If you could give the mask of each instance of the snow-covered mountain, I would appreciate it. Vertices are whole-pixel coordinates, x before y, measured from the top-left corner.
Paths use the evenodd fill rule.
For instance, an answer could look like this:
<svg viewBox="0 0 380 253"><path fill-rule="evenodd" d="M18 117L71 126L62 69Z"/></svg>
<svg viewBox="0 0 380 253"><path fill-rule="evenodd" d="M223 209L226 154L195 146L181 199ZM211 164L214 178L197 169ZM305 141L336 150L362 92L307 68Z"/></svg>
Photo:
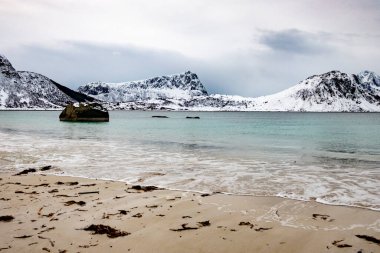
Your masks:
<svg viewBox="0 0 380 253"><path fill-rule="evenodd" d="M196 75L190 72L176 75L154 78L140 81L114 84L108 83L92 83L80 87L79 91L108 103L108 109L124 109L131 110L135 109L150 110L182 110L219 111L301 111L334 112L347 111L356 112L367 111L371 112L380 111L380 77L371 71L364 71L356 75L351 75L337 71L331 71L323 74L311 76L292 87L276 94L254 98L218 94L208 95L206 90Z"/></svg>
<svg viewBox="0 0 380 253"><path fill-rule="evenodd" d="M79 93L59 84L48 78L40 74L26 71L16 71L8 59L4 56L0 55L0 109L56 109L60 108L68 103L75 102L93 101L95 99Z"/></svg>
<svg viewBox="0 0 380 253"><path fill-rule="evenodd" d="M59 84L44 76L36 73L23 71L16 71L11 64L5 57L0 55L0 109L60 109L68 103L77 102L103 101L104 106L109 109L134 110L188 110L211 111L298 111L339 112L343 111L356 112L380 112L380 77L373 72L364 71L356 75L347 74L337 71L332 71L319 75L314 75L283 91L272 95L255 98L216 94L208 95L207 91L196 74L189 71L181 74L151 78L145 80L117 83L94 82L79 87L77 92Z"/></svg>
<svg viewBox="0 0 380 253"><path fill-rule="evenodd" d="M78 91L103 101L110 103L147 102L153 103L157 101L162 101L170 99L179 100L190 100L194 97L199 96L208 96L207 92L196 74L189 71L184 73L167 76L156 77L144 80L119 83L114 83L94 82L79 87Z"/></svg>
<svg viewBox="0 0 380 253"><path fill-rule="evenodd" d="M380 77L373 72L368 71L364 71L356 75L351 75L337 71L331 71L323 74L311 76L292 87L276 94L261 97L254 99L254 106L255 110L266 111L266 110L277 111L313 111L317 112L336 111L354 111L352 112L368 111L372 112L376 111L380 111Z"/></svg>

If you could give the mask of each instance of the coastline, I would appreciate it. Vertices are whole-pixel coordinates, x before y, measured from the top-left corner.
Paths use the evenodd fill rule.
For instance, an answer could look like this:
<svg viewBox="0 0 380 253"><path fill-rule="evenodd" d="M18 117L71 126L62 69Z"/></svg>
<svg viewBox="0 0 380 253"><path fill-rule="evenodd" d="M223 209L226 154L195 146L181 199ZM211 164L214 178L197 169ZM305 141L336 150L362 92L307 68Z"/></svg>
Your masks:
<svg viewBox="0 0 380 253"><path fill-rule="evenodd" d="M31 173L26 175L15 176L8 173L0 173L0 216L10 215L14 218L9 221L0 221L1 251L8 252L136 252L361 252L376 252L380 246L378 242L370 242L371 238L380 239L380 212L356 207L326 205L313 201L307 202L275 197L259 197L225 194L209 194L132 186L123 182ZM115 228L120 233L92 235L93 231L87 231L83 228L102 228L90 225L101 225L110 226L96 232L110 232L110 228Z"/></svg>
<svg viewBox="0 0 380 253"><path fill-rule="evenodd" d="M183 113L190 112L198 113L207 112L228 112L249 113L253 112L264 113L313 113L317 114L318 113L327 114L325 113L332 114L336 113L341 114L347 114L351 113L360 114L366 114L368 113L373 114L380 113L380 111L343 111L345 110L339 111L309 111L287 110L217 110L197 108L193 110L192 108L178 109L161 109L163 110L157 109L152 110L146 109L120 109L122 108L114 109L111 108L107 111L136 111L159 112L185 112ZM10 108L4 109L3 107L0 111L20 112L47 111L55 111L60 112L65 108L63 107L61 108L49 108L41 109L43 108L34 109Z"/></svg>
<svg viewBox="0 0 380 253"><path fill-rule="evenodd" d="M356 208L367 210L375 211L380 213L380 209L374 208L369 206L357 205L352 205L341 203L333 203L322 200L318 198L307 199L299 198L283 195L257 195L250 193L239 193L218 191L214 192L209 191L189 190L178 188L173 188L167 187L163 185L157 184L152 184L156 187L173 192L190 193L201 194L199 195L207 194L211 195L216 194L222 195L242 197L265 198L276 198L294 201L301 202L315 202L322 205L333 206ZM80 178L86 180L99 180L104 181L117 182L122 183L126 185L135 185L141 183L141 186L145 185L145 178L140 176L139 180L133 180L137 183L135 183L123 180L119 180L110 178L100 178L74 175L63 172L60 169L55 172L50 172L43 175L59 176L58 177ZM0 175L1 176L2 171Z"/></svg>

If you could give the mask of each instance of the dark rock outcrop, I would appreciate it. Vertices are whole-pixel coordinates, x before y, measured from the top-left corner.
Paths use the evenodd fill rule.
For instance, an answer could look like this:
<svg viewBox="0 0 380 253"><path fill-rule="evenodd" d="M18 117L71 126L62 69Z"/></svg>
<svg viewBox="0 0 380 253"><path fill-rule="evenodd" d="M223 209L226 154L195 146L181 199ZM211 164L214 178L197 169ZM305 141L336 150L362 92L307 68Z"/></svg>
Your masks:
<svg viewBox="0 0 380 253"><path fill-rule="evenodd" d="M94 104L84 104L80 103L78 108L72 104L67 105L66 107L61 113L59 117L60 121L64 121L85 122L108 122L109 120L109 115L108 111L103 108L100 104L92 103Z"/></svg>

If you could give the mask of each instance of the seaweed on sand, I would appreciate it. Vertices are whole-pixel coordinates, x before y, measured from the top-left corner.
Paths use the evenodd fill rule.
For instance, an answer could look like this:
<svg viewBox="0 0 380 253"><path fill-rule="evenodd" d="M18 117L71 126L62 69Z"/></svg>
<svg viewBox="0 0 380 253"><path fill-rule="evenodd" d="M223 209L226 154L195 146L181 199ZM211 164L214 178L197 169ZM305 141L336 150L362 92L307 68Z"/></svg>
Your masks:
<svg viewBox="0 0 380 253"><path fill-rule="evenodd" d="M7 222L9 222L13 220L15 218L13 216L9 215L3 215L5 216L0 216L0 221Z"/></svg>
<svg viewBox="0 0 380 253"><path fill-rule="evenodd" d="M372 236L364 235L357 235L355 236L361 239L363 239L367 241L372 242L376 244L380 245L380 239L378 239Z"/></svg>
<svg viewBox="0 0 380 253"><path fill-rule="evenodd" d="M14 175L15 176L23 175L26 174L36 172L36 169L32 168L28 168L30 169L26 169Z"/></svg>
<svg viewBox="0 0 380 253"><path fill-rule="evenodd" d="M122 236L126 236L131 234L125 231L118 230L109 226L100 224L94 225L96 224L93 224L83 229L86 231L92 231L94 235L95 234L105 234L110 238L114 238Z"/></svg>

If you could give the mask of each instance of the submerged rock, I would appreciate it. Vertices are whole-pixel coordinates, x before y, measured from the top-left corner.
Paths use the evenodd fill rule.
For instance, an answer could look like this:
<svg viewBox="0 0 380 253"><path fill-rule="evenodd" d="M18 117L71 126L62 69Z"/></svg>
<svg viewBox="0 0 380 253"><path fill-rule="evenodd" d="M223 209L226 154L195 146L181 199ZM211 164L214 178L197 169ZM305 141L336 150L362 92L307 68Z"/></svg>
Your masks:
<svg viewBox="0 0 380 253"><path fill-rule="evenodd" d="M108 122L109 120L109 114L107 110L103 108L100 104L95 103L91 104L84 104L80 103L78 107L71 104L67 105L66 107L61 113L59 117L60 121L68 121L89 122Z"/></svg>

